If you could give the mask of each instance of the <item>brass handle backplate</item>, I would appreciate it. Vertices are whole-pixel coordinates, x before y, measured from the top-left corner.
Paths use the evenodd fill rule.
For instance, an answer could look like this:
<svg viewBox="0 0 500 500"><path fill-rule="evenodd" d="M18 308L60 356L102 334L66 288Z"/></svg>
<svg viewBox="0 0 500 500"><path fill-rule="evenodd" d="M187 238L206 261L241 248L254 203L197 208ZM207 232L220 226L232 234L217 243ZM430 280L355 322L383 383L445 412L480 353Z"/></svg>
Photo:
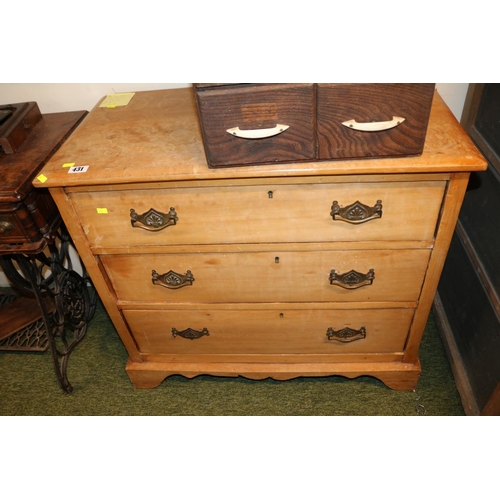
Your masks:
<svg viewBox="0 0 500 500"><path fill-rule="evenodd" d="M9 222L5 221L0 221L0 234L4 235L8 235L10 233L14 230L15 230L15 226Z"/></svg>
<svg viewBox="0 0 500 500"><path fill-rule="evenodd" d="M193 340L201 338L203 336L210 336L209 332L207 328L204 328L200 331L195 330L190 328L187 329L182 331L178 331L176 328L172 328L172 333L173 337L180 336L187 339Z"/></svg>
<svg viewBox="0 0 500 500"><path fill-rule="evenodd" d="M342 329L337 331L333 330L330 326L327 330L326 335L330 341L336 341L344 343L352 342L358 340L366 338L366 329L363 325L359 330L355 330L348 327Z"/></svg>
<svg viewBox="0 0 500 500"><path fill-rule="evenodd" d="M330 214L333 220L339 220L353 224L358 224L366 222L370 220L382 217L382 201L378 200L374 207L370 207L358 201L341 209L338 201L333 201Z"/></svg>
<svg viewBox="0 0 500 500"><path fill-rule="evenodd" d="M342 274L338 274L334 269L332 269L329 276L330 284L333 285L339 286L346 289L354 289L359 288L363 286L371 285L375 277L374 269L370 269L368 273L364 274L353 270Z"/></svg>
<svg viewBox="0 0 500 500"><path fill-rule="evenodd" d="M152 283L155 285L160 285L167 288L171 289L175 289L190 285L192 285L194 278L190 270L187 270L186 274L182 275L171 270L164 274L160 275L154 270L152 270Z"/></svg>
<svg viewBox="0 0 500 500"><path fill-rule="evenodd" d="M137 227L151 231L158 231L172 225L175 225L178 220L177 214L173 206L171 207L169 213L165 214L152 208L140 216L134 209L130 209L131 223L133 227Z"/></svg>

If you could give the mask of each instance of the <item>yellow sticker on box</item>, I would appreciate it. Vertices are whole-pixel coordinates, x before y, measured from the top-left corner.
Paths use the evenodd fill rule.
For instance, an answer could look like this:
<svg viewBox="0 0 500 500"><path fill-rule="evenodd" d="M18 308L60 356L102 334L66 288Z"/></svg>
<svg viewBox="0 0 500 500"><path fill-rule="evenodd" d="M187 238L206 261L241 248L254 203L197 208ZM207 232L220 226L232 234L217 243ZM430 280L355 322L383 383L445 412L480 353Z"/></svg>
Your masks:
<svg viewBox="0 0 500 500"><path fill-rule="evenodd" d="M41 174L37 177L37 181L38 180L42 183L46 182L48 178L43 174Z"/></svg>
<svg viewBox="0 0 500 500"><path fill-rule="evenodd" d="M72 167L76 164L73 162L71 163L65 163L61 166L64 168L67 168Z"/></svg>
<svg viewBox="0 0 500 500"><path fill-rule="evenodd" d="M107 208L98 208L96 209L98 214L107 214L108 212Z"/></svg>

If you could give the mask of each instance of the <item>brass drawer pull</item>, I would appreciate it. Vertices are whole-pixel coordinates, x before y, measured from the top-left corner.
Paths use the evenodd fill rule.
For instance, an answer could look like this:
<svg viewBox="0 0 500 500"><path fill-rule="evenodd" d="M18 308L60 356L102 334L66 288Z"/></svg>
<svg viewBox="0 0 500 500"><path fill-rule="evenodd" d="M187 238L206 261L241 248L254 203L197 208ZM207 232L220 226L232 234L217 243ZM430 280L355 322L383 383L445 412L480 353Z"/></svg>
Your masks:
<svg viewBox="0 0 500 500"><path fill-rule="evenodd" d="M331 285L336 285L346 289L354 289L359 288L363 286L371 285L375 277L374 269L370 269L368 273L364 274L353 270L342 274L338 274L333 268L330 273L329 279Z"/></svg>
<svg viewBox="0 0 500 500"><path fill-rule="evenodd" d="M354 330L350 328L346 327L340 330L336 331L329 327L327 331L326 335L330 341L336 341L344 343L352 342L357 340L366 339L366 330L363 325L359 330Z"/></svg>
<svg viewBox="0 0 500 500"><path fill-rule="evenodd" d="M238 127L230 128L226 132L237 137L247 139L258 139L271 137L279 134L283 132L290 127L287 125L278 124L272 128L257 129L249 130L242 130Z"/></svg>
<svg viewBox="0 0 500 500"><path fill-rule="evenodd" d="M15 226L9 222L5 221L0 221L0 235L7 235L10 233L14 230L15 230Z"/></svg>
<svg viewBox="0 0 500 500"><path fill-rule="evenodd" d="M178 331L176 328L172 328L172 333L173 337L180 336L187 339L193 340L201 338L203 336L210 336L209 332L207 328L204 328L200 331L195 330L190 328L187 329L182 331Z"/></svg>
<svg viewBox="0 0 500 500"><path fill-rule="evenodd" d="M378 200L374 207L370 207L358 201L343 208L340 207L337 201L333 201L330 214L333 220L339 220L354 224L364 223L370 220L382 217L382 201Z"/></svg>
<svg viewBox="0 0 500 500"><path fill-rule="evenodd" d="M190 270L187 271L185 275L180 274L175 272L171 270L164 274L160 275L154 270L152 270L152 283L155 285L160 285L167 288L171 289L175 289L190 285L192 285L194 278Z"/></svg>
<svg viewBox="0 0 500 500"><path fill-rule="evenodd" d="M404 122L406 118L395 116L393 116L392 120L380 122L358 122L354 119L347 121L341 123L346 127L354 130L367 132L380 131L388 130L397 126Z"/></svg>
<svg viewBox="0 0 500 500"><path fill-rule="evenodd" d="M178 220L177 214L174 208L171 206L169 213L165 214L152 208L140 216L134 209L130 209L131 223L133 227L137 227L151 231L158 231L172 225L175 225Z"/></svg>

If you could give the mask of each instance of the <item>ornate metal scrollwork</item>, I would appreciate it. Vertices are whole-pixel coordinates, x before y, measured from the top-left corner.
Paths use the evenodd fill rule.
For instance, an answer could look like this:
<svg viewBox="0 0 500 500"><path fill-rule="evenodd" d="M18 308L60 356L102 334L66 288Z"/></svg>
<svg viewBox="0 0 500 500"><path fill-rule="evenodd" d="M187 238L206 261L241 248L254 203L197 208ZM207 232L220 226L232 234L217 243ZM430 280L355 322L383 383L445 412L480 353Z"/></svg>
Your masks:
<svg viewBox="0 0 500 500"><path fill-rule="evenodd" d="M171 289L175 289L190 285L192 285L194 278L190 270L187 270L186 274L182 275L171 270L164 274L160 275L154 270L152 270L152 281L154 285L160 285L167 288Z"/></svg>
<svg viewBox="0 0 500 500"><path fill-rule="evenodd" d="M178 218L174 207L171 207L168 215L151 208L148 211L141 215L137 214L134 209L130 209L131 224L133 227L137 227L151 231L159 231L171 225L176 225Z"/></svg>
<svg viewBox="0 0 500 500"><path fill-rule="evenodd" d="M372 284L375 277L374 269L370 269L368 273L364 274L353 270L342 274L338 274L333 268L330 273L329 279L331 285L336 285L346 289L355 289L364 286Z"/></svg>
<svg viewBox="0 0 500 500"><path fill-rule="evenodd" d="M327 330L326 335L330 341L336 341L344 343L352 342L358 340L366 338L366 330L363 325L359 330L355 330L348 327L342 329L337 331L333 330L330 326Z"/></svg>
<svg viewBox="0 0 500 500"><path fill-rule="evenodd" d="M333 201L330 214L333 220L339 220L354 224L358 224L366 222L370 220L382 217L382 201L378 200L374 207L370 207L358 201L346 207L341 208L337 201Z"/></svg>
<svg viewBox="0 0 500 500"><path fill-rule="evenodd" d="M97 294L93 288L89 286L91 283L82 264L82 276L72 270L73 265L69 250L71 239L63 224L55 237L60 241L59 246L54 238L47 246L50 256L42 252L32 255L19 254L5 255L0 258L2 268L14 287L22 293L35 296L41 311L47 342L52 356L55 372L60 385L64 392L69 393L73 390L67 376L67 365L70 354L83 339L86 333L88 324L93 317L97 301ZM46 304L46 297L55 305L55 310L51 313ZM23 350L40 350L40 342L35 342L34 348L26 349L23 344Z"/></svg>
<svg viewBox="0 0 500 500"><path fill-rule="evenodd" d="M172 328L172 333L173 337L180 336L187 339L193 340L201 338L203 336L210 336L209 332L207 328L204 328L200 331L195 330L190 328L187 329L182 331L178 331L176 328Z"/></svg>

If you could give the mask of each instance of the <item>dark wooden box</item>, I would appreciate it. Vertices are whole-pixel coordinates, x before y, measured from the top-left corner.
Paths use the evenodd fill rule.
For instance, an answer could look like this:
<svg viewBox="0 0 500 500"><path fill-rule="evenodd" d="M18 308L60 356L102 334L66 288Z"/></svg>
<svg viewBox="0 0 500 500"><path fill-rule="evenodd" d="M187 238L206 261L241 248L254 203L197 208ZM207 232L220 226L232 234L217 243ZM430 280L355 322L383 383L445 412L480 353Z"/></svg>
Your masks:
<svg viewBox="0 0 500 500"><path fill-rule="evenodd" d="M268 163L406 156L422 154L435 84L208 84L200 83L194 85L196 99L208 165L213 168Z"/></svg>
<svg viewBox="0 0 500 500"><path fill-rule="evenodd" d="M12 118L0 124L0 152L7 154L12 154L18 150L41 119L42 117L40 110L36 102L26 102L7 105L1 105L0 108L2 111L12 113Z"/></svg>

